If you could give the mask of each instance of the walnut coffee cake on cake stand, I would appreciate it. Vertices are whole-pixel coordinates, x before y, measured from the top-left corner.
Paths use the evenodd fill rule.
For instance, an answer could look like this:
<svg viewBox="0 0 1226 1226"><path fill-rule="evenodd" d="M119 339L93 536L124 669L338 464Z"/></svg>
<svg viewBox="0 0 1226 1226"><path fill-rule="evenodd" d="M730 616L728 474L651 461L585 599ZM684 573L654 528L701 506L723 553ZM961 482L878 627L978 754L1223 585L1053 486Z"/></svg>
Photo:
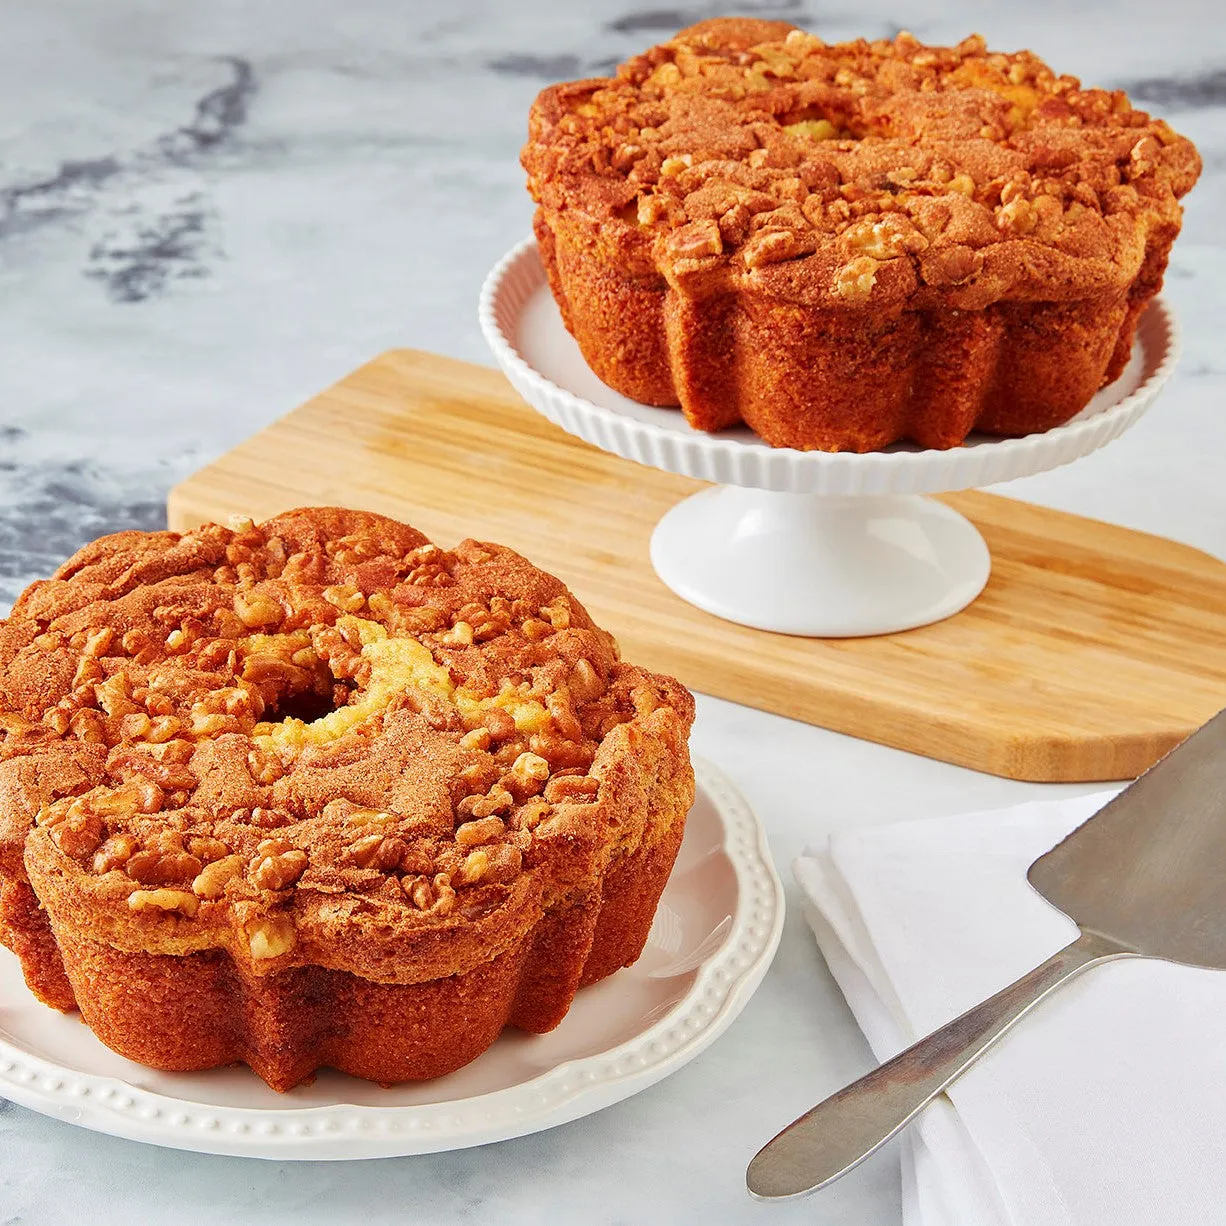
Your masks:
<svg viewBox="0 0 1226 1226"><path fill-rule="evenodd" d="M614 76L548 86L533 104L522 159L536 204L535 242L515 251L491 274L482 299L482 322L496 357L519 391L548 417L599 446L661 468L722 483L671 511L654 534L651 557L660 577L682 597L718 615L760 628L812 635L872 635L940 620L965 606L985 586L990 564L984 542L965 519L920 495L1011 479L1073 460L1116 437L1146 409L1175 359L1174 321L1154 299L1201 161L1191 143L1114 91L1082 87L1029 53L995 54L975 35L952 47L926 47L911 36L831 45L784 22L718 18L700 23L621 65Z"/></svg>

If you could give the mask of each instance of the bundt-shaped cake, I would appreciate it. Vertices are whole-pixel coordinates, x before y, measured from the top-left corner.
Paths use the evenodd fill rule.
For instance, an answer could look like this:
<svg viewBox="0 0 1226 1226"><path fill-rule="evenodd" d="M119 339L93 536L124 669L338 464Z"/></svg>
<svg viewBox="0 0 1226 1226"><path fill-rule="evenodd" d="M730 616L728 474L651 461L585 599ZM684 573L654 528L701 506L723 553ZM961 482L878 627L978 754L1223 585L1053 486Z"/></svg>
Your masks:
<svg viewBox="0 0 1226 1226"><path fill-rule="evenodd" d="M830 45L783 22L719 18L701 23L620 66L617 76L556 85L542 91L532 108L523 161L536 202L535 232L555 298L589 365L606 384L639 402L682 407L692 426L714 431L743 421L773 446L868 452L902 439L938 449L959 445L972 429L1010 436L1042 431L1073 417L1127 362L1138 316L1158 288L1182 217L1178 200L1196 181L1201 165L1193 144L1130 104L1123 91L1085 90L1029 53L991 54L977 35L952 48L926 47L911 36Z"/></svg>
<svg viewBox="0 0 1226 1226"><path fill-rule="evenodd" d="M694 788L686 744L694 703L680 684L619 661L615 645L562 584L507 548L469 540L446 552L413 529L377 514L311 508L232 528L210 525L185 534L120 532L82 549L49 580L29 587L0 631L0 938L20 956L28 985L48 1005L79 1011L103 1042L136 1062L181 1071L244 1061L276 1089L289 1089L324 1064L383 1084L439 1076L477 1057L507 1024L546 1032L563 1018L577 989L638 958L679 845Z"/></svg>

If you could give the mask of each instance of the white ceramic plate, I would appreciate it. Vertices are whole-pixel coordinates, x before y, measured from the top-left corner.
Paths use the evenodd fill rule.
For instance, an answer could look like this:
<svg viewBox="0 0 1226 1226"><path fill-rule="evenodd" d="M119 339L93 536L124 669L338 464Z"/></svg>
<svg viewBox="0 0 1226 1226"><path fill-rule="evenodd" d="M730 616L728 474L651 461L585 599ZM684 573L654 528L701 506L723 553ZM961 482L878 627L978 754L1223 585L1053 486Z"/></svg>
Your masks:
<svg viewBox="0 0 1226 1226"><path fill-rule="evenodd" d="M439 1080L385 1089L328 1070L311 1085L278 1095L242 1066L195 1074L164 1074L132 1063L106 1049L75 1015L61 1015L39 1004L25 987L16 958L0 948L0 1096L83 1127L141 1141L194 1151L275 1159L350 1159L405 1155L468 1147L539 1131L597 1111L646 1088L693 1059L727 1028L746 1005L770 964L782 931L785 899L762 830L753 813L726 777L709 764L698 761L698 794L672 876L662 897L644 954L634 966L580 992L562 1025L546 1036L509 1030L473 1064Z"/></svg>
<svg viewBox="0 0 1226 1226"><path fill-rule="evenodd" d="M693 429L678 410L656 408L634 402L608 388L593 374L564 325L548 286L534 239L513 248L488 275L480 297L479 318L487 342L514 388L547 419L602 449L651 466L713 482L782 492L827 495L908 495L970 488L1010 480L1070 463L1118 437L1141 417L1175 366L1179 345L1175 315L1161 299L1153 300L1140 321L1131 360L1122 374L1068 424L1036 435L1005 439L973 434L963 446L946 450L928 450L902 443L872 454L832 453L771 447L744 427L713 435Z"/></svg>

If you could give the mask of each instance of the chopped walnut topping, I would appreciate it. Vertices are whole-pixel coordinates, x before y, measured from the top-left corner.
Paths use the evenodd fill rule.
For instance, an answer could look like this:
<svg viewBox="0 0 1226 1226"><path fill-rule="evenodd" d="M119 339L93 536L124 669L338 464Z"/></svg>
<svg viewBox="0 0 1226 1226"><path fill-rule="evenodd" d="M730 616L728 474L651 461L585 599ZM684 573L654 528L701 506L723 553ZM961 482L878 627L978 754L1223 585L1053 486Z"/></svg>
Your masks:
<svg viewBox="0 0 1226 1226"><path fill-rule="evenodd" d="M297 934L292 916L282 912L248 922L245 929L251 958L258 961L274 959L290 952L297 945Z"/></svg>
<svg viewBox="0 0 1226 1226"><path fill-rule="evenodd" d="M1142 177L1153 171L1161 154L1161 147L1158 141L1151 136L1145 136L1134 145L1130 151L1129 176L1134 179Z"/></svg>
<svg viewBox="0 0 1226 1226"><path fill-rule="evenodd" d="M546 224L563 212L591 209L595 225L616 235L631 262L651 260L666 278L709 274L722 260L735 289L737 277L841 244L849 221L876 224L935 199L960 200L954 235L944 241L923 230L925 243L961 243L972 226L979 230L977 249L992 241L983 226L1082 259L1061 215L1036 221L1029 208L993 198L993 180L1013 176L1034 201L1038 181L1048 179L1061 206L1074 201L1105 217L1113 188L1144 177L1154 188L1121 205L1144 233L1195 180L1199 167L1191 144L1131 105L1123 92L1082 88L1075 78L1057 75L1032 53L992 54L976 35L952 47L923 47L911 35L828 46L805 32L739 20L700 23L621 65L615 77L546 88L534 108L523 161ZM923 250L886 234L852 253L880 261ZM870 301L872 287L863 271L834 283L846 306ZM828 277L824 262L795 275ZM766 199L748 206L737 193ZM1091 138L1070 143L1069 132ZM959 285L957 278L927 284Z"/></svg>
<svg viewBox="0 0 1226 1226"><path fill-rule="evenodd" d="M462 863L459 874L459 884L464 885L473 885L478 884L489 867L489 852L483 848L478 848L471 851Z"/></svg>
<svg viewBox="0 0 1226 1226"><path fill-rule="evenodd" d="M755 269L792 259L805 253L812 249L806 235L790 230L774 229L759 231L750 238L743 248L742 257L749 267Z"/></svg>
<svg viewBox="0 0 1226 1226"><path fill-rule="evenodd" d="M93 871L100 874L122 867L139 847L139 843L132 835L125 833L118 833L107 838L94 854L92 862Z"/></svg>
<svg viewBox="0 0 1226 1226"><path fill-rule="evenodd" d="M74 736L84 742L106 744L106 730L101 716L97 711L89 710L77 710L70 717L69 726Z"/></svg>
<svg viewBox="0 0 1226 1226"><path fill-rule="evenodd" d="M195 713L191 715L190 733L197 738L209 738L225 733L243 731L241 722L236 716L219 713Z"/></svg>
<svg viewBox="0 0 1226 1226"><path fill-rule="evenodd" d="M350 805L347 811L346 822L349 826L366 827L387 827L395 824L398 820L397 815L386 811L378 810ZM342 802L348 806L350 802Z"/></svg>
<svg viewBox="0 0 1226 1226"><path fill-rule="evenodd" d="M460 885L503 883L514 879L522 869L522 858L519 849L511 843L477 847L469 852L460 869Z"/></svg>
<svg viewBox="0 0 1226 1226"><path fill-rule="evenodd" d="M958 245L925 253L921 263L922 277L928 283L934 285L963 285L975 278L983 267L983 253L962 245Z"/></svg>
<svg viewBox="0 0 1226 1226"><path fill-rule="evenodd" d="M574 708L568 687L562 685L548 696L546 705L557 731L564 739L577 742L583 740L583 732Z"/></svg>
<svg viewBox="0 0 1226 1226"><path fill-rule="evenodd" d="M397 611L397 607L389 595L383 592L374 592L367 598L367 606L371 615L382 621L389 621Z"/></svg>
<svg viewBox="0 0 1226 1226"><path fill-rule="evenodd" d="M140 739L153 744L162 744L178 736L183 726L181 720L171 715L160 715L151 719L147 730Z"/></svg>
<svg viewBox="0 0 1226 1226"><path fill-rule="evenodd" d="M95 697L100 707L108 716L121 717L136 713L138 708L129 695L127 678L122 674L117 674L107 680L94 686Z"/></svg>
<svg viewBox="0 0 1226 1226"><path fill-rule="evenodd" d="M592 761L593 751L590 745L582 741L572 741L556 735L538 735L531 736L530 745L533 752L546 759L553 771L578 766L586 768ZM619 715L616 722L623 722Z"/></svg>
<svg viewBox="0 0 1226 1226"><path fill-rule="evenodd" d="M571 609L567 597L563 596L558 596L549 604L538 610L540 617L546 619L555 630L561 630L570 628L572 621Z"/></svg>
<svg viewBox="0 0 1226 1226"><path fill-rule="evenodd" d="M581 658L575 665L570 675L569 690L577 702L584 703L592 701L602 696L605 691L605 685L596 669L587 658Z"/></svg>
<svg viewBox="0 0 1226 1226"><path fill-rule="evenodd" d="M224 894L227 883L242 874L245 863L244 856L235 854L224 856L205 865L192 882L192 892L201 898L211 900L219 898Z"/></svg>
<svg viewBox="0 0 1226 1226"><path fill-rule="evenodd" d="M51 825L50 833L52 840L63 853L76 859L82 859L93 854L102 840L103 829L101 819L94 814L87 812L70 813L64 820Z"/></svg>
<svg viewBox="0 0 1226 1226"><path fill-rule="evenodd" d="M565 776L551 779L545 790L545 799L552 804L564 802L573 802L584 803L595 798L599 790L599 783L596 779L586 776Z"/></svg>
<svg viewBox="0 0 1226 1226"><path fill-rule="evenodd" d="M284 617L284 610L279 602L267 595L259 592L238 592L235 597L234 604L235 613L244 626L253 629L262 629L280 624Z"/></svg>
<svg viewBox="0 0 1226 1226"><path fill-rule="evenodd" d="M309 860L305 852L275 839L262 841L250 865L250 878L258 888L273 891L283 890L294 884L306 869Z"/></svg>
<svg viewBox="0 0 1226 1226"><path fill-rule="evenodd" d="M151 726L151 721L149 715L142 713L124 716L121 722L121 735L125 740L134 741L143 740L147 735Z"/></svg>
<svg viewBox="0 0 1226 1226"><path fill-rule="evenodd" d="M491 736L488 728L483 726L469 730L461 739L459 744L462 749L479 751L483 752L489 749L491 742Z"/></svg>
<svg viewBox="0 0 1226 1226"><path fill-rule="evenodd" d="M430 909L436 901L436 893L429 879L424 876L416 876L402 878L402 887L406 895L418 909L425 911Z"/></svg>
<svg viewBox="0 0 1226 1226"><path fill-rule="evenodd" d="M194 918L198 912L199 901L194 894L181 890L167 889L135 890L128 898L128 905L131 910L141 912L177 913L188 918Z"/></svg>
<svg viewBox="0 0 1226 1226"><path fill-rule="evenodd" d="M835 277L834 288L836 293L851 304L867 300L876 281L876 272L880 262L870 256L860 256L841 267Z"/></svg>
<svg viewBox="0 0 1226 1226"><path fill-rule="evenodd" d="M202 864L199 858L186 851L166 851L147 849L135 853L126 862L124 869L128 876L142 885L155 884L163 885L193 880L202 870Z"/></svg>
<svg viewBox="0 0 1226 1226"><path fill-rule="evenodd" d="M462 815L475 818L484 818L492 815L509 811L515 804L515 799L511 792L497 782L482 796L469 796L460 802L458 810Z"/></svg>
<svg viewBox="0 0 1226 1226"><path fill-rule="evenodd" d="M15 739L44 741L72 765L80 794L54 797L39 811L30 847L47 856L54 841L56 872L92 872L96 894L167 925L198 921L187 942L205 947L232 926L262 971L299 947L294 915L312 913L313 899L349 915L393 901L410 923L450 927L478 921L521 894L503 887L548 862L547 841L574 837L564 820L533 834L553 810L544 788L561 798L587 798L599 785L582 777L600 748L596 727L610 717L631 718L632 697L612 643L556 584L494 546L406 549L396 525L298 549L303 529L279 533L247 524L237 537L213 526L183 537L161 533L137 552L161 590L123 605L114 630L96 625L65 635L46 631L44 650L66 653L59 689L37 719L0 711L0 754L12 754ZM57 734L95 742L84 746L56 741ZM86 562L81 583L96 581Z"/></svg>
<svg viewBox="0 0 1226 1226"><path fill-rule="evenodd" d="M355 613L362 609L367 603L366 598L360 590L349 584L331 586L324 589L323 594L324 599L342 611L348 613Z"/></svg>
<svg viewBox="0 0 1226 1226"><path fill-rule="evenodd" d="M850 226L843 236L850 249L861 256L866 256L878 261L892 259L910 252L921 251L929 245L927 239L906 218L893 214L877 220L865 219Z"/></svg>
<svg viewBox="0 0 1226 1226"><path fill-rule="evenodd" d="M530 752L525 752L518 755L503 783L519 800L535 795L541 790L551 771L550 764L543 756Z"/></svg>
<svg viewBox="0 0 1226 1226"><path fill-rule="evenodd" d="M550 813L551 807L550 803L543 799L535 799L525 804L515 813L513 821L517 829L531 831Z"/></svg>
<svg viewBox="0 0 1226 1226"><path fill-rule="evenodd" d="M1035 228L1038 218L1034 205L1023 197L1016 197L998 207L995 211L996 224L1002 231L1015 236L1027 235Z"/></svg>
<svg viewBox="0 0 1226 1226"><path fill-rule="evenodd" d="M503 821L497 817L490 816L461 824L455 831L455 840L457 845L463 848L469 848L494 841L504 836L506 828Z"/></svg>
<svg viewBox="0 0 1226 1226"><path fill-rule="evenodd" d="M220 859L230 854L230 847L220 839L206 836L196 836L189 840L188 847L191 853L206 863Z"/></svg>
<svg viewBox="0 0 1226 1226"><path fill-rule="evenodd" d="M462 620L456 622L449 630L442 632L439 636L440 643L450 646L471 646L474 641L474 630L471 624Z"/></svg>
<svg viewBox="0 0 1226 1226"><path fill-rule="evenodd" d="M115 633L112 627L105 626L88 632L88 636L83 648L83 656L96 658L108 655L115 640Z"/></svg>
<svg viewBox="0 0 1226 1226"><path fill-rule="evenodd" d="M531 642L538 642L552 634L555 630L550 622L535 618L528 618L522 624L520 628L524 638Z"/></svg>
<svg viewBox="0 0 1226 1226"><path fill-rule="evenodd" d="M694 222L675 231L669 236L668 243L673 257L695 259L722 254L723 242L718 222L712 219L707 219Z"/></svg>
<svg viewBox="0 0 1226 1226"><path fill-rule="evenodd" d="M259 748L250 750L247 756L248 767L254 782L269 786L284 776L284 767L277 755Z"/></svg>
<svg viewBox="0 0 1226 1226"><path fill-rule="evenodd" d="M113 789L97 788L80 798L82 804L92 812L104 816L122 816L136 813L151 814L159 812L164 804L164 790L151 779L136 777Z"/></svg>
<svg viewBox="0 0 1226 1226"><path fill-rule="evenodd" d="M346 857L360 868L375 868L387 871L397 866L407 850L407 846L404 840L398 837L373 833L356 840L347 850Z"/></svg>
<svg viewBox="0 0 1226 1226"><path fill-rule="evenodd" d="M456 893L452 885L450 876L443 873L435 875L432 883L437 897L431 908L432 912L442 917L450 915L456 906Z"/></svg>

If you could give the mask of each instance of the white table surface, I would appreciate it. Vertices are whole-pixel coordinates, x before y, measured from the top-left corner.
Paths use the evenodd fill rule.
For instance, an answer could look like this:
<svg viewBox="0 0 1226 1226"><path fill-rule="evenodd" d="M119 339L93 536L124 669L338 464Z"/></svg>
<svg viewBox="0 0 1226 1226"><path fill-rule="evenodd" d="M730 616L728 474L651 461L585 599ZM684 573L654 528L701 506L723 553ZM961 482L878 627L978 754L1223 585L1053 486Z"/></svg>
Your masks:
<svg viewBox="0 0 1226 1226"><path fill-rule="evenodd" d="M531 97L548 80L592 74L718 6L663 10L628 1L221 0L194 6L138 0L6 0L0 32L0 604L100 531L161 525L168 486L381 349L404 344L487 362L475 320L476 291L490 264L529 229L530 210L516 158ZM870 1056L804 926L789 875L790 915L777 961L743 1017L713 1048L675 1076L622 1105L547 1134L451 1155L350 1164L273 1164L162 1151L77 1130L0 1101L0 1223L291 1222L791 1222L898 1226L898 1158L892 1148L815 1200L756 1206L742 1192L745 1160L784 1121L868 1067ZM784 0L743 6L793 18L832 40L909 28L928 42L950 42L977 28L1004 50L1026 45L1091 83L1127 86L1199 143L1207 165L1173 256L1166 291L1185 327L1184 363L1152 413L1118 444L1067 469L1014 483L1007 493L1150 530L1226 555L1226 241L1226 98L1217 3L1175 2L993 4L940 0L900 7L873 0L836 9ZM1005 782L702 697L693 748L726 768L763 817L780 867L824 831L849 825L995 806L1076 789Z"/></svg>

